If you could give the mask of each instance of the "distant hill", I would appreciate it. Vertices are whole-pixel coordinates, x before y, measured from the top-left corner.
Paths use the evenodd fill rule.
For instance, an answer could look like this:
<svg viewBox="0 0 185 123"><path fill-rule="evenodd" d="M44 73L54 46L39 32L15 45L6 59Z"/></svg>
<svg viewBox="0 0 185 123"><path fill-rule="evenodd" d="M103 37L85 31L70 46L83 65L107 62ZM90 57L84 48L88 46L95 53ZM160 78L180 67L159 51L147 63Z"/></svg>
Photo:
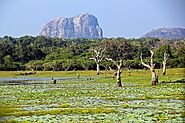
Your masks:
<svg viewBox="0 0 185 123"><path fill-rule="evenodd" d="M174 39L180 39L185 38L185 29L183 28L159 28L155 30L153 30L151 31L142 36L141 38L159 38Z"/></svg>
<svg viewBox="0 0 185 123"><path fill-rule="evenodd" d="M96 38L103 38L103 32L101 28L98 23L98 19L93 15L89 14L81 14L74 17L68 18L61 17L54 19L46 24L43 28L40 33L40 35L45 36L51 37L68 38L89 38L87 39Z"/></svg>

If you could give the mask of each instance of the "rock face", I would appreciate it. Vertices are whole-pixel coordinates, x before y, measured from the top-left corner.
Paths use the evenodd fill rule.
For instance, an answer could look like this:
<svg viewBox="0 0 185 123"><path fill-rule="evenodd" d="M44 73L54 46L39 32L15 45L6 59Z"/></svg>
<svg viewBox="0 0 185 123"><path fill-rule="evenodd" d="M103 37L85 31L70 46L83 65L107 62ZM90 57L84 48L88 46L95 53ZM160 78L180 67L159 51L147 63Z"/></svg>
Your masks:
<svg viewBox="0 0 185 123"><path fill-rule="evenodd" d="M180 39L185 38L185 29L183 28L158 28L160 29L153 30L147 33L143 36L141 37L144 38L159 38L174 39Z"/></svg>
<svg viewBox="0 0 185 123"><path fill-rule="evenodd" d="M96 17L90 14L80 14L80 15L73 17L69 18L65 18L61 17L53 20L46 24L41 31L40 35L45 36L53 37L66 38L86 38L90 39L95 38L103 38L103 32L98 23L98 21Z"/></svg>

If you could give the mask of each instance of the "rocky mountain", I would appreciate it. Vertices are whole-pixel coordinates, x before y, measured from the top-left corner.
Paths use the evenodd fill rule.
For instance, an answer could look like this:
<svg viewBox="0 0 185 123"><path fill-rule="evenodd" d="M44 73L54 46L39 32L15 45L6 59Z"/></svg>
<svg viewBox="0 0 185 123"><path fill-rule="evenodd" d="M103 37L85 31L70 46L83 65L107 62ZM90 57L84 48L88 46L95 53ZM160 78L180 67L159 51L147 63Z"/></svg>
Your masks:
<svg viewBox="0 0 185 123"><path fill-rule="evenodd" d="M155 30L153 30L147 33L143 36L141 37L144 38L159 38L174 39L180 39L185 38L185 29L183 28L159 28Z"/></svg>
<svg viewBox="0 0 185 123"><path fill-rule="evenodd" d="M40 33L40 35L45 36L53 37L66 38L86 38L90 39L95 38L103 38L103 32L101 28L98 23L98 19L94 16L90 14L81 14L79 15L74 17L66 18L63 17L57 18L51 21L45 25L44 26Z"/></svg>

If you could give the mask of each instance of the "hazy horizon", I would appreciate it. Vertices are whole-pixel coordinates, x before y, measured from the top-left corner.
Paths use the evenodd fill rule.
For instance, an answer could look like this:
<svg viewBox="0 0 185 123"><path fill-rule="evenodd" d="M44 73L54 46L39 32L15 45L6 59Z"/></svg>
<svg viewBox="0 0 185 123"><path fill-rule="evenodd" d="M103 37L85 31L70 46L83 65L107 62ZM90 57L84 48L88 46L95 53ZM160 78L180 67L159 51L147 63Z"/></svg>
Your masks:
<svg viewBox="0 0 185 123"><path fill-rule="evenodd" d="M114 37L137 38L154 29L166 27L167 28L185 28L185 19L184 10L185 0L141 0L137 1L133 0L108 0L110 1L102 0L101 1L95 0L94 1L80 0L77 1L71 0L66 1L62 0L52 0L54 1L46 0L13 0L15 1L7 0L0 0L0 13L1 17L0 24L0 37L9 36L16 37L20 37L26 35L35 36L39 35L42 28L46 23L57 17L66 17L66 18L78 15L83 13L87 13L92 14L98 18L99 25L103 30L103 35L105 38Z"/></svg>

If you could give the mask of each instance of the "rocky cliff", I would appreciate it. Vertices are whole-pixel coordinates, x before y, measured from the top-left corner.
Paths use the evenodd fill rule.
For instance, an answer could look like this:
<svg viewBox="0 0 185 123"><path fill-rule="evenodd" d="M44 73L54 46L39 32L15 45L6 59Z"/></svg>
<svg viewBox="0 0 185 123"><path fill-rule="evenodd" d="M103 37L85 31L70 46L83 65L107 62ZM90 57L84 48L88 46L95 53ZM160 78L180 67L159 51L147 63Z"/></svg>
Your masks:
<svg viewBox="0 0 185 123"><path fill-rule="evenodd" d="M158 28L160 29L153 30L147 33L143 36L141 37L144 38L160 38L175 39L180 39L185 38L185 29L183 28Z"/></svg>
<svg viewBox="0 0 185 123"><path fill-rule="evenodd" d="M90 14L80 14L80 15L73 17L69 18L65 18L63 17L57 18L51 21L45 25L41 31L40 35L52 37L67 38L89 38L87 39L96 38L103 38L103 32L101 28L98 23L98 21L96 17Z"/></svg>

